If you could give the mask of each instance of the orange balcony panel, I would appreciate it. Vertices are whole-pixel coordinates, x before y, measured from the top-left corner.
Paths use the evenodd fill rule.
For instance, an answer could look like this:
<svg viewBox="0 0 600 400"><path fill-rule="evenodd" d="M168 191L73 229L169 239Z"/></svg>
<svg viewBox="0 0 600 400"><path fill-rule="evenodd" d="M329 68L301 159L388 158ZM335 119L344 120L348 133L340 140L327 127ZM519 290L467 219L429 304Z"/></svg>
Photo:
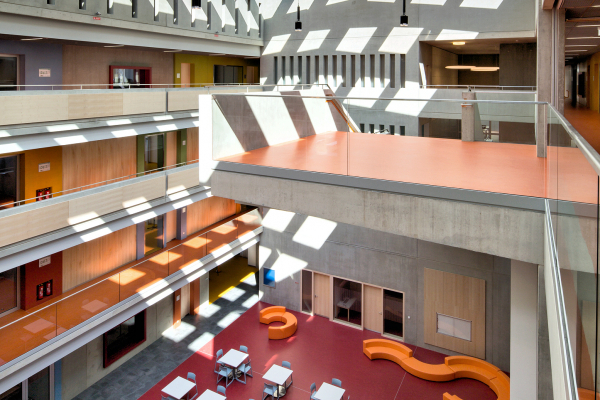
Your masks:
<svg viewBox="0 0 600 400"><path fill-rule="evenodd" d="M209 254L237 239L237 227L234 219L224 224L213 229L207 233L207 250Z"/></svg>
<svg viewBox="0 0 600 400"><path fill-rule="evenodd" d="M169 275L170 275L202 258L206 255L206 235L202 235L193 238L169 250Z"/></svg>
<svg viewBox="0 0 600 400"><path fill-rule="evenodd" d="M167 277L169 273L169 252L163 252L149 259L134 267L128 269L120 273L120 299L123 300L141 291Z"/></svg>
<svg viewBox="0 0 600 400"><path fill-rule="evenodd" d="M238 230L238 237L240 237L247 233L248 233L261 226L262 222L262 218L259 213L258 209L255 209L246 214L241 216L236 219L236 222Z"/></svg>
<svg viewBox="0 0 600 400"><path fill-rule="evenodd" d="M92 317L113 306L119 302L119 286L118 275L107 279L82 291L64 299L57 303L57 314L59 331L67 330L72 328Z"/></svg>
<svg viewBox="0 0 600 400"><path fill-rule="evenodd" d="M57 316L56 306L52 305L35 313L25 317L7 326L0 329L0 360L0 366L33 349L51 339L57 335L56 314Z"/></svg>

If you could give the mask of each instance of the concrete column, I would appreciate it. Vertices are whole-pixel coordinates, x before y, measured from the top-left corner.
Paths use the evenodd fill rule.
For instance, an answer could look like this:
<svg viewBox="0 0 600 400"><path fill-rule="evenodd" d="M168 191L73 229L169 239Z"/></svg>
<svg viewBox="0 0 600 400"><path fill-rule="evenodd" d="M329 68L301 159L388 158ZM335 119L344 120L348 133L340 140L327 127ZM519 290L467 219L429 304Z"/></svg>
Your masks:
<svg viewBox="0 0 600 400"><path fill-rule="evenodd" d="M258 244L256 244L248 248L247 258L248 260L248 265L251 266L257 267L258 265Z"/></svg>
<svg viewBox="0 0 600 400"><path fill-rule="evenodd" d="M200 303L199 310L203 309L209 305L209 273L206 273L199 278L200 282Z"/></svg>
<svg viewBox="0 0 600 400"><path fill-rule="evenodd" d="M212 98L212 96L207 94L208 95L199 95L199 119L202 123L199 124L199 184L205 186L211 186L211 177L213 172L212 168L214 164L212 157L213 113L213 107L217 107Z"/></svg>
<svg viewBox="0 0 600 400"><path fill-rule="evenodd" d="M565 55L565 9L563 8L556 11L557 15L557 29L556 36L557 40L556 47L557 52L556 57L557 62L554 63L557 69L556 77L557 81L557 97L556 105L559 112L564 114L565 74L565 65L564 61Z"/></svg>
<svg viewBox="0 0 600 400"><path fill-rule="evenodd" d="M173 294L173 327L176 328L180 326L181 322L181 289L177 289Z"/></svg>
<svg viewBox="0 0 600 400"><path fill-rule="evenodd" d="M542 0L538 0L537 5L538 9L537 28L537 91L536 100L544 102L552 102L552 90L553 74L552 55L553 51L552 42L552 10L546 10L542 9ZM537 157L546 157L546 150L548 131L548 127L546 113L543 107L537 106L536 129ZM564 59L559 61L564 64Z"/></svg>
<svg viewBox="0 0 600 400"><path fill-rule="evenodd" d="M538 323L537 319L538 299L538 266L533 264L511 260L511 301L510 346L510 373L511 377L510 396L512 400L529 400L537 398L537 355Z"/></svg>
<svg viewBox="0 0 600 400"><path fill-rule="evenodd" d="M476 103L464 103L461 105L462 111L462 132L461 139L464 141L483 141L483 132L480 117L478 106ZM476 100L476 92L463 92L462 96L464 100Z"/></svg>
<svg viewBox="0 0 600 400"><path fill-rule="evenodd" d="M538 393L537 400L553 400L551 359L550 352L548 322L545 287L544 266L540 265L538 268L538 333L537 366L538 376L537 389Z"/></svg>

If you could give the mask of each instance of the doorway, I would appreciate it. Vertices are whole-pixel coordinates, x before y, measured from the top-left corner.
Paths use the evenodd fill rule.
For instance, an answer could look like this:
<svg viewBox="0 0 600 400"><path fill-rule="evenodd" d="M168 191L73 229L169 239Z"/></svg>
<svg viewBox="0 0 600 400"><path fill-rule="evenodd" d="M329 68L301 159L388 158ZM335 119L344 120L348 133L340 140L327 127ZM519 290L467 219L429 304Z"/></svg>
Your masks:
<svg viewBox="0 0 600 400"><path fill-rule="evenodd" d="M144 141L144 172L155 172L160 169L164 168L164 134L158 134L156 135L151 135L145 136Z"/></svg>
<svg viewBox="0 0 600 400"><path fill-rule="evenodd" d="M190 87L191 79L190 81L191 76L190 72L191 68L190 63L181 63L181 87L184 88Z"/></svg>
<svg viewBox="0 0 600 400"><path fill-rule="evenodd" d="M18 156L10 156L6 157L0 157L0 209L12 208L18 200Z"/></svg>
<svg viewBox="0 0 600 400"><path fill-rule="evenodd" d="M254 84L258 82L257 78L256 80L256 75L257 67L252 66L248 66L247 68L246 77L246 83L249 84Z"/></svg>
<svg viewBox="0 0 600 400"><path fill-rule="evenodd" d="M324 317L329 318L330 314L329 300L330 298L330 280L329 276L322 274L318 273L314 273L314 297L313 310L315 315L319 315Z"/></svg>
<svg viewBox="0 0 600 400"><path fill-rule="evenodd" d="M19 69L18 56L10 55L0 54L0 90L3 91L17 90L18 81L19 75L18 73Z"/></svg>
<svg viewBox="0 0 600 400"><path fill-rule="evenodd" d="M375 332L382 333L382 320L383 298L383 294L381 288L368 285L364 285L364 328Z"/></svg>

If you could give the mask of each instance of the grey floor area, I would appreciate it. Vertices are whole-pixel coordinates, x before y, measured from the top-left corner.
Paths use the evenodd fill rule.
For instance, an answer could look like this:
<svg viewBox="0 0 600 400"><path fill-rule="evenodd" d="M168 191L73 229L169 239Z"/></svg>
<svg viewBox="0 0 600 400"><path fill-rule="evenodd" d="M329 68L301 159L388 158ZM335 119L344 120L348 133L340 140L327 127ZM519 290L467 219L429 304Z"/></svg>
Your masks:
<svg viewBox="0 0 600 400"><path fill-rule="evenodd" d="M169 330L159 339L114 371L78 395L75 399L82 400L106 400L137 399L195 352L203 346L246 311L258 302L257 273L201 311L201 315L196 317L188 315L182 320L182 325L176 330Z"/></svg>

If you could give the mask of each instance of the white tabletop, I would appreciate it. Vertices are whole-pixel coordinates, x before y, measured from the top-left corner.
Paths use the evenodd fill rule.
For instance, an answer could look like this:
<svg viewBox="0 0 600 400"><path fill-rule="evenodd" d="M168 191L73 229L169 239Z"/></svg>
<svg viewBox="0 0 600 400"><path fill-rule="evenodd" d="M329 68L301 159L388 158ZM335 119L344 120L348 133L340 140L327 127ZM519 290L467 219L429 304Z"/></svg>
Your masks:
<svg viewBox="0 0 600 400"><path fill-rule="evenodd" d="M357 298L348 298L350 299L343 300L338 302L337 305L339 307L348 309L349 308L355 303L356 299Z"/></svg>
<svg viewBox="0 0 600 400"><path fill-rule="evenodd" d="M341 400L346 390L337 386L327 383L323 383L319 389L315 394L315 399L320 400Z"/></svg>
<svg viewBox="0 0 600 400"><path fill-rule="evenodd" d="M239 367L244 361L248 356L248 354L237 350L231 349L224 356L219 359L219 362L228 366L235 368Z"/></svg>
<svg viewBox="0 0 600 400"><path fill-rule="evenodd" d="M291 375L293 371L287 368L277 365L273 365L267 372L263 377L266 380L277 384L278 385L283 385Z"/></svg>
<svg viewBox="0 0 600 400"><path fill-rule="evenodd" d="M222 400L227 398L219 394L208 389L196 400Z"/></svg>
<svg viewBox="0 0 600 400"><path fill-rule="evenodd" d="M195 383L183 378L178 376L178 377L174 379L171 383L162 389L162 392L169 396L177 399L181 399L188 394L193 387L195 387Z"/></svg>

